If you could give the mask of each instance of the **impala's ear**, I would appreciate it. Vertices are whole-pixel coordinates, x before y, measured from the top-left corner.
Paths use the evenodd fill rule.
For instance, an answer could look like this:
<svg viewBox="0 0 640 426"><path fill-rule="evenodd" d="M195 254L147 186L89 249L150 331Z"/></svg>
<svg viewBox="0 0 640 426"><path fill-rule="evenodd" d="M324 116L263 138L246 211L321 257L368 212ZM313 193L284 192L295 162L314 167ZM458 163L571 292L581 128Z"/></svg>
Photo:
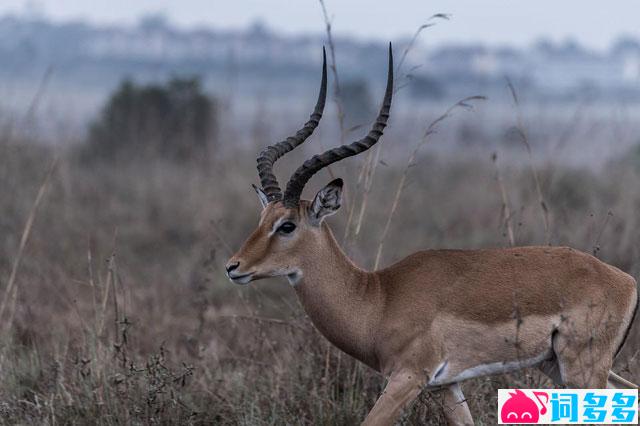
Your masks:
<svg viewBox="0 0 640 426"><path fill-rule="evenodd" d="M256 192L261 203L263 209L266 207L269 201L267 196L262 189L253 184L252 185L252 186Z"/></svg>
<svg viewBox="0 0 640 426"><path fill-rule="evenodd" d="M310 206L308 212L311 223L318 226L326 216L333 214L340 208L341 202L343 183L342 179L339 178L332 181L318 192Z"/></svg>

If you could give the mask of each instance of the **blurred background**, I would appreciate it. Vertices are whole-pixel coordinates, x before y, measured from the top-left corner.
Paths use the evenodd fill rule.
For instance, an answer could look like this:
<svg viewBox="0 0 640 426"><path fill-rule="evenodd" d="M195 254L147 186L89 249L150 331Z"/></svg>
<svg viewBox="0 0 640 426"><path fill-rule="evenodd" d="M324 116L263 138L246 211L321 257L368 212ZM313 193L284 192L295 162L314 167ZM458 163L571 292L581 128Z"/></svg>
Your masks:
<svg viewBox="0 0 640 426"><path fill-rule="evenodd" d="M346 179L346 202L330 224L348 254L363 268L382 268L419 249L501 247L538 244L569 245L594 255L636 276L639 270L640 162L640 30L637 25L638 4L629 0L610 5L541 1L515 5L500 0L400 1L373 4L363 0L288 1L116 0L108 2L3 0L0 11L0 424L31 423L124 424L353 424L362 419L377 397L384 380L331 347L313 328L284 280L264 280L242 288L227 282L222 266L257 224L260 207L250 184L258 182L254 159L261 149L294 133L311 113L319 86L323 45L329 55L329 97L321 125L307 142L275 165L282 185L306 157L365 135L379 108L385 84L387 43L393 42L396 71L395 93L390 122L381 143L366 153L339 163L314 177L304 192L308 199L334 175ZM550 386L533 370L515 375L478 379L464 385L475 418L483 424L495 424L497 388ZM439 395L424 394L402 421L406 424L441 424ZM617 363L622 376L638 381L638 371L627 355Z"/></svg>

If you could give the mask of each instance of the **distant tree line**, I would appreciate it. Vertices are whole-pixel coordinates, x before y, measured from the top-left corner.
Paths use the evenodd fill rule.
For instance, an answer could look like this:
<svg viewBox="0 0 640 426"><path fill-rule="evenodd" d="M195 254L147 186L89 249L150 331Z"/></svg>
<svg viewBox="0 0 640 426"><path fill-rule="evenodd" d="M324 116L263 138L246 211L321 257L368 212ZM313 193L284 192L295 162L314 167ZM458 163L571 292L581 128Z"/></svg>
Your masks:
<svg viewBox="0 0 640 426"><path fill-rule="evenodd" d="M126 79L109 98L97 119L91 124L83 151L83 158L89 160L129 160L155 158L159 157L173 161L188 161L206 155L214 144L217 130L217 106L214 100L205 94L197 78L174 78L163 84L152 84L140 85Z"/></svg>

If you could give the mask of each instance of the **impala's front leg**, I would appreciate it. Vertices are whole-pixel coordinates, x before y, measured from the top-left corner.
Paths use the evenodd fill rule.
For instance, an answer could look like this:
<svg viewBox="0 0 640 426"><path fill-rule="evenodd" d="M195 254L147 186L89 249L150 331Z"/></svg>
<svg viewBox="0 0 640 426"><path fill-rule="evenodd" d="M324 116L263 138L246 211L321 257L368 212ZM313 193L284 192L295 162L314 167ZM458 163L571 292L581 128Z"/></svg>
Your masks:
<svg viewBox="0 0 640 426"><path fill-rule="evenodd" d="M405 408L417 397L421 390L425 378L411 371L403 370L391 375L384 390L367 416L362 426L370 426L393 425Z"/></svg>

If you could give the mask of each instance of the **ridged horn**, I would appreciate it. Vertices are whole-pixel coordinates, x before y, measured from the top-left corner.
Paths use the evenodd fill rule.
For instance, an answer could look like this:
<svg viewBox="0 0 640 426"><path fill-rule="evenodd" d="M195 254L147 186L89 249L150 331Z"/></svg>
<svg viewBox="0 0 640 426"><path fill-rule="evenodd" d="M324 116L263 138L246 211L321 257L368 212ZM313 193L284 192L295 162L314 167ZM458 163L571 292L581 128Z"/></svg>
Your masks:
<svg viewBox="0 0 640 426"><path fill-rule="evenodd" d="M291 177L286 187L283 201L285 206L291 208L297 207L299 203L301 195L305 185L314 174L323 168L331 164L351 156L364 152L376 144L382 135L388 119L390 110L393 92L393 62L392 47L389 43L388 71L387 84L383 102L378 116L369 133L362 139L346 145L331 149L321 154L314 156L303 163L294 173Z"/></svg>
<svg viewBox="0 0 640 426"><path fill-rule="evenodd" d="M303 143L313 132L318 125L323 113L326 98L327 82L327 73L326 52L323 46L323 64L320 90L315 108L309 119L300 130L298 130L294 136L290 136L285 140L269 146L262 151L257 158L257 168L262 188L269 201L275 201L282 199L282 194L276 177L273 171L273 166L275 162L285 154Z"/></svg>

